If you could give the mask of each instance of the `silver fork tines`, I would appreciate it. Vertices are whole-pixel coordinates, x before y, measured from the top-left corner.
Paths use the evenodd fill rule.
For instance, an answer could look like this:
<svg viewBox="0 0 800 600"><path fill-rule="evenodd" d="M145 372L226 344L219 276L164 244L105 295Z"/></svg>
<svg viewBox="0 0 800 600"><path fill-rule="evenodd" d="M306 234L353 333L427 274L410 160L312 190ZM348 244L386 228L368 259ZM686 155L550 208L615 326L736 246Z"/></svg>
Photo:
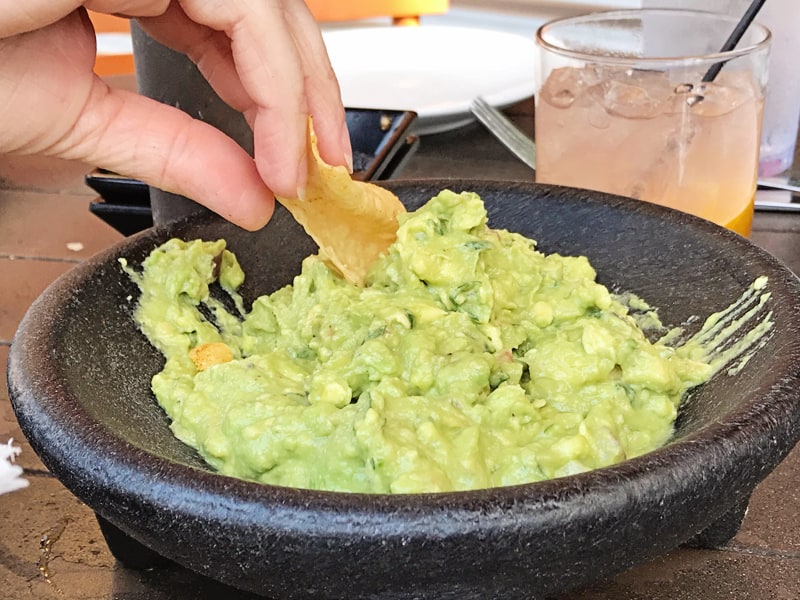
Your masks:
<svg viewBox="0 0 800 600"><path fill-rule="evenodd" d="M521 160L531 168L535 169L535 143L521 131L502 113L480 97L476 97L471 104L471 111L487 128L493 135Z"/></svg>

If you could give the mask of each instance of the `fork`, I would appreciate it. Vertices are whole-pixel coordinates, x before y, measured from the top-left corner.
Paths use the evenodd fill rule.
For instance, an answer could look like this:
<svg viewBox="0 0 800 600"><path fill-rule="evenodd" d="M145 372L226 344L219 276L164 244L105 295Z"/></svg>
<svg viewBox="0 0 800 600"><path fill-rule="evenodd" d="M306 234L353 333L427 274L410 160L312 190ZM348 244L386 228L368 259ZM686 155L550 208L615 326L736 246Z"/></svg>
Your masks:
<svg viewBox="0 0 800 600"><path fill-rule="evenodd" d="M521 131L501 112L481 97L476 97L471 104L470 110L488 130L516 156L531 168L535 169L535 143Z"/></svg>

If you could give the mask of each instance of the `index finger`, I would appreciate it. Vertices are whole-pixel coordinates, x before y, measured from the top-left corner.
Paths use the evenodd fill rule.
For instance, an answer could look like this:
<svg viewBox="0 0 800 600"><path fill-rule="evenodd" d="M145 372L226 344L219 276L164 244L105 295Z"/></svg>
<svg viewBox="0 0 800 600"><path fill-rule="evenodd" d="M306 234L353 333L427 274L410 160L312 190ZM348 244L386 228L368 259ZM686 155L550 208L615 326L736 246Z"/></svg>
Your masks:
<svg viewBox="0 0 800 600"><path fill-rule="evenodd" d="M267 186L278 195L296 197L305 185L306 169L305 133L309 108L306 100L303 64L284 9L284 3L276 0L257 2L242 0L183 0L182 5L187 15L196 22L225 33L231 39L231 49L235 67L242 85L255 106L255 115L253 119L255 159L259 171Z"/></svg>
<svg viewBox="0 0 800 600"><path fill-rule="evenodd" d="M319 142L319 150L322 158L331 165L345 165L352 173L352 149L338 81L330 62L321 31L304 2L288 2L287 7L287 17L292 26L306 77L306 87L305 92L310 112L314 119L315 134Z"/></svg>
<svg viewBox="0 0 800 600"><path fill-rule="evenodd" d="M111 14L124 14L130 16L158 15L164 12L170 0L27 0L23 2L6 1L0 4L0 38L32 31L48 26L65 17L81 6L94 11Z"/></svg>

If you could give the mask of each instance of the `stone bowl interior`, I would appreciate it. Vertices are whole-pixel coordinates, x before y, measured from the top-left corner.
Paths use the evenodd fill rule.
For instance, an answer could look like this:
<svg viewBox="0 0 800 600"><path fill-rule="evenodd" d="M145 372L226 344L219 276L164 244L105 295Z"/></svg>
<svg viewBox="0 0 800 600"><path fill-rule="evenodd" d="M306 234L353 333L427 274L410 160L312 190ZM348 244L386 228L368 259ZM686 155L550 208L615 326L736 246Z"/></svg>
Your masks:
<svg viewBox="0 0 800 600"><path fill-rule="evenodd" d="M318 492L261 485L217 475L192 450L174 438L149 389L150 378L164 363L130 319L138 290L120 268L118 257L136 264L169 237L226 239L248 275L242 294L250 300L290 282L304 257L317 249L287 213L280 209L265 230L249 234L212 215L200 215L140 233L70 271L46 290L25 315L11 347L8 369L10 398L23 431L47 467L106 523L149 551L242 590L277 598L340 597L539 597L561 592L611 575L685 543L713 544L726 541L735 532L752 489L780 462L800 438L800 286L796 277L775 259L739 236L702 221L661 207L597 193L533 184L434 180L394 182L391 186L409 207L416 207L443 188L477 191L486 201L491 226L520 232L538 241L541 251L588 255L601 281L614 291L633 291L658 308L664 324L677 325L728 306L758 275L768 275L775 328L767 343L737 375L719 374L683 402L674 439L662 449L612 467L541 483L460 493L389 496Z"/></svg>

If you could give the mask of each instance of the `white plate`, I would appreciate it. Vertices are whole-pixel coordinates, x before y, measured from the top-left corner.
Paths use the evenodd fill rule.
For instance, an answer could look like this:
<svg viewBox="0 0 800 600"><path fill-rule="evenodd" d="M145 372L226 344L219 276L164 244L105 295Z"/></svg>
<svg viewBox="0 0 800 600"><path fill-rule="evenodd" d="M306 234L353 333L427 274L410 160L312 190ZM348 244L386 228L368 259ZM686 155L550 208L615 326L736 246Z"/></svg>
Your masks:
<svg viewBox="0 0 800 600"><path fill-rule="evenodd" d="M532 38L493 30L465 27L423 25L418 27L382 26L328 30L323 32L330 59L339 80L345 106L356 108L373 108L417 111L418 117L413 129L415 133L424 134L444 131L462 126L473 120L469 108L471 100L479 94L496 106L506 106L534 94L537 46Z"/></svg>

